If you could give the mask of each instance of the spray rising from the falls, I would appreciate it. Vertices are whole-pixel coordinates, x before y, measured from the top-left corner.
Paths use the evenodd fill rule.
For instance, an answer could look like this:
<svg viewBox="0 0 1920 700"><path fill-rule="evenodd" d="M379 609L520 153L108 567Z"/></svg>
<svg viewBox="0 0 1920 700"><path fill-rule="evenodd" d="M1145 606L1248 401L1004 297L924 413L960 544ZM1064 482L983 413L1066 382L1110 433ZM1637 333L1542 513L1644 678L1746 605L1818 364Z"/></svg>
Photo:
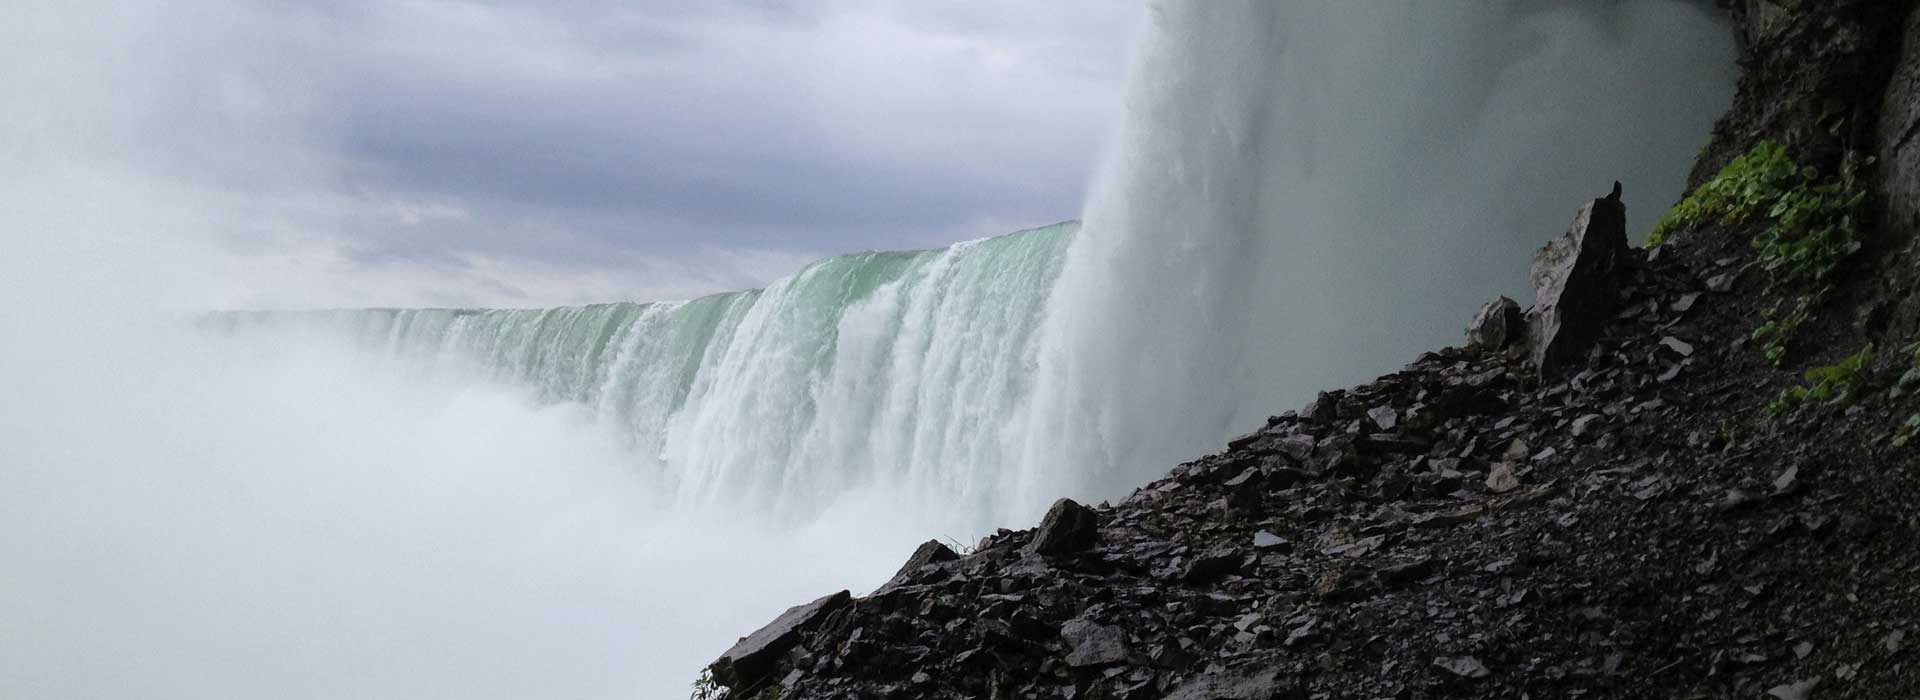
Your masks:
<svg viewBox="0 0 1920 700"><path fill-rule="evenodd" d="M1131 482L1151 464L1169 465L1222 435L1236 412L1237 396L1219 391L1243 369L1246 333L1245 306L1257 268L1261 203L1269 193L1262 166L1279 134L1269 133L1273 59L1284 38L1272 32L1271 5L1195 4L1157 6L1133 73L1126 107L1129 113L1086 209L1085 232L1073 247L1051 300L1022 461L1032 467L1022 487L1031 501L1055 491L1087 491L1102 477L1111 484Z"/></svg>
<svg viewBox="0 0 1920 700"><path fill-rule="evenodd" d="M1564 227L1577 202L1601 194L1616 179L1629 183L1630 222L1645 227L1678 196L1695 149L1732 95L1733 43L1705 3L1647 0L1606 3L1155 2L1130 83L1127 113L1050 302L1023 461L1034 491L1113 495L1326 389L1392 370L1424 349L1452 343L1473 307L1500 292L1521 298L1528 254Z"/></svg>
<svg viewBox="0 0 1920 700"><path fill-rule="evenodd" d="M1124 121L1090 194L1082 226L1065 224L925 252L853 254L820 262L765 289L676 303L620 304L532 311L356 311L319 317L389 351L481 364L485 373L524 385L544 401L587 405L682 508L738 507L785 522L808 521L852 492L882 493L945 522L951 536L1029 520L1053 497L1109 498L1322 389L1390 370L1422 349L1451 342L1473 306L1499 292L1518 296L1528 252L1563 226L1573 204L1623 179L1639 223L1677 196L1691 152L1730 93L1731 45L1709 13L1691 3L1648 0L1600 5L1157 2L1133 67Z"/></svg>
<svg viewBox="0 0 1920 700"><path fill-rule="evenodd" d="M220 315L212 321L228 329L254 331L297 329L341 332L366 349L444 365L472 365L485 376L525 387L544 402L582 404L605 427L627 442L637 466L653 476L679 508L737 507L790 522L811 519L849 492L879 490L936 513L960 535L1009 515L1006 483L1018 477L1008 456L1031 380L1036 330L1074 224L1062 224L930 251L848 255L819 262L762 290L715 295L686 302L602 305L538 310L378 310Z"/></svg>
<svg viewBox="0 0 1920 700"><path fill-rule="evenodd" d="M0 345L0 560L0 695L27 697L674 697L714 654L788 605L842 587L874 587L921 541L1029 524L1052 497L1109 498L1322 389L1391 370L1421 350L1452 341L1471 309L1495 293L1517 294L1530 250L1563 228L1574 204L1624 180L1632 223L1642 228L1676 195L1687 163L1732 89L1732 46L1699 3L1662 0L1607 2L1281 2L1156 2L1135 63L1125 117L1077 227L1066 225L922 252L851 255L824 261L760 290L678 302L514 311L386 310L196 316L218 342L111 312L166 296L177 306L206 300L182 290L228 261L161 234L206 230L257 232L227 201L191 201L194 189L105 177L56 153L16 169L6 225L30 229L1 260L0 323L9 342ZM60 104L37 124L114 112Z"/></svg>

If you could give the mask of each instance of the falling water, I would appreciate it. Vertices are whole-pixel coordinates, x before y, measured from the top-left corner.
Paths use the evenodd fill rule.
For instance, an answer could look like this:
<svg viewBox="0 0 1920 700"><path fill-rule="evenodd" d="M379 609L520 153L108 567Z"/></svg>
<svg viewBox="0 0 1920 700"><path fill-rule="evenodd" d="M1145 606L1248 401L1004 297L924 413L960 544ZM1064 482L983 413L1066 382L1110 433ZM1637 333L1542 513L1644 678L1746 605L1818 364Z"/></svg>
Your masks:
<svg viewBox="0 0 1920 700"><path fill-rule="evenodd" d="M925 251L848 255L821 261L762 289L681 301L524 310L385 309L196 316L199 334L101 312L94 287L115 280L95 263L121 243L76 247L66 236L73 208L46 208L18 273L35 286L0 308L11 341L0 358L0 459L10 486L0 497L0 692L19 697L630 697L669 697L729 641L787 605L836 587L874 587L918 541L1031 523L1052 497L1109 498L1319 389L1391 370L1421 350L1451 341L1476 304L1497 293L1518 294L1528 251L1561 229L1576 203L1624 180L1632 222L1643 228L1678 192L1692 153L1732 92L1732 42L1702 2L1348 2L1155 1L1134 61L1123 119L1078 224L1063 224ZM83 189L71 202L143 200Z"/></svg>
<svg viewBox="0 0 1920 700"><path fill-rule="evenodd" d="M965 532L1003 521L1010 513L1005 486L1018 464L1007 458L1031 384L1036 335L1046 299L1076 225L1060 224L930 251L856 254L820 261L761 290L714 295L684 302L622 303L537 310L422 309L223 314L213 320L223 329L259 332L290 329L337 331L365 350L412 360L474 366L487 378L522 386L542 402L580 404L629 445L637 465L658 477L678 508L736 507L788 521L811 519L847 491L877 489L945 513L966 514L958 526Z"/></svg>
<svg viewBox="0 0 1920 700"><path fill-rule="evenodd" d="M1698 4L1658 0L1606 4L1222 2L1154 4L1131 77L1124 123L1092 189L1083 220L928 251L856 254L826 259L763 289L677 302L518 310L373 310L228 316L241 326L322 325L347 333L363 346L415 359L471 362L546 401L583 405L631 446L635 463L659 477L679 508L735 507L784 522L805 522L853 491L882 492L971 532L1028 520L1058 495L1107 499L1321 389L1389 371L1422 349L1450 343L1476 304L1498 293L1520 296L1527 253L1563 226L1575 203L1625 179L1636 213L1676 198L1692 151L1728 97L1732 50L1723 28Z"/></svg>
<svg viewBox="0 0 1920 700"><path fill-rule="evenodd" d="M1474 307L1499 293L1522 298L1530 251L1563 229L1578 204L1625 180L1632 221L1644 227L1679 194L1693 153L1731 97L1734 67L1731 37L1704 2L1270 2L1155 2L1130 81L1127 112L1050 300L1022 460L1030 505L1053 493L1114 495L1326 389L1391 371L1423 350L1453 343Z"/></svg>

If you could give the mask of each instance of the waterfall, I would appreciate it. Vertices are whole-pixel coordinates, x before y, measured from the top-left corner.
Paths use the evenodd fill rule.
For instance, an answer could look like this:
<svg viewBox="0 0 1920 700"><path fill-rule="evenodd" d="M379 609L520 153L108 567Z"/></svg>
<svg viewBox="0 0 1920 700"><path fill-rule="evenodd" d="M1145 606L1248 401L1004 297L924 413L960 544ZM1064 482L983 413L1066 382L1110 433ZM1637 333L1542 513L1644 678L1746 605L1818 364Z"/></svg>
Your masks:
<svg viewBox="0 0 1920 700"><path fill-rule="evenodd" d="M1122 123L1095 177L1080 220L926 251L861 253L825 259L759 289L693 299L541 309L379 309L235 312L159 318L112 312L206 270L159 233L204 225L166 205L189 194L77 173L36 193L1 310L9 341L0 351L0 463L9 479L0 506L0 695L27 697L672 697L731 641L793 604L839 588L872 589L926 538L964 540L996 526L1029 527L1052 498L1109 499L1324 389L1390 371L1419 352L1452 341L1476 305L1496 294L1520 295L1529 252L1563 228L1577 203L1624 181L1631 225L1643 229L1677 196L1691 156L1733 90L1733 46L1703 2L1155 0L1135 54ZM223 200L194 211L249 211Z"/></svg>
<svg viewBox="0 0 1920 700"><path fill-rule="evenodd" d="M1078 224L1067 223L919 252L866 253L828 258L761 289L679 302L623 303L539 310L380 310L232 315L256 328L289 322L330 327L383 354L475 364L483 374L521 386L543 402L579 404L622 439L680 509L737 508L782 522L807 522L851 493L875 493L935 514L962 533L1031 521L1053 497L1111 498L1324 389L1389 371L1421 350L1451 343L1473 308L1498 292L1520 297L1529 252L1563 227L1574 205L1623 179L1634 220L1643 225L1679 193L1692 149L1731 94L1731 42L1708 10L1693 3L1640 0L1603 5L1534 3L1285 3L1228 0L1154 3L1133 67L1122 121Z"/></svg>
<svg viewBox="0 0 1920 700"><path fill-rule="evenodd" d="M1310 397L1315 390L1351 384L1393 370L1423 350L1459 342L1459 331L1476 305L1502 293L1522 299L1528 255L1564 227L1579 202L1605 193L1615 179L1628 183L1629 222L1645 228L1680 194L1693 152L1732 96L1733 43L1706 3L1648 0L1601 3L1479 2L1154 2L1129 82L1126 119L1098 178L1049 304L1023 455L1029 505L1052 493L1116 495Z"/></svg>
<svg viewBox="0 0 1920 700"><path fill-rule="evenodd" d="M522 387L543 403L571 403L591 409L595 421L626 441L638 466L656 477L678 508L738 507L788 521L811 519L849 490L876 489L946 513L964 513L962 528L983 529L1012 515L1004 484L1017 477L1011 446L1018 444L1020 407L1030 393L1037 327L1075 224L1065 223L929 251L864 253L820 261L761 290L713 295L685 302L621 303L533 310L384 309L222 314L214 320L226 332L324 331L343 336L363 350L410 361L467 367L487 378Z"/></svg>

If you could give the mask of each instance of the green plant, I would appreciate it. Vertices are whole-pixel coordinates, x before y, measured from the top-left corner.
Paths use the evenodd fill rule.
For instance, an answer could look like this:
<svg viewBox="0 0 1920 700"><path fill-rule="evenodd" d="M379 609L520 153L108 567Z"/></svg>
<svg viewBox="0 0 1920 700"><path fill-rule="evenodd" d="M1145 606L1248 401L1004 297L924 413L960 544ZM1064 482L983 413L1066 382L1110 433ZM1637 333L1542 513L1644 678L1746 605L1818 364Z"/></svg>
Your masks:
<svg viewBox="0 0 1920 700"><path fill-rule="evenodd" d="M1901 351L1909 357L1911 366L1895 382L1889 393L1891 398L1899 398L1920 386L1920 342L1907 345Z"/></svg>
<svg viewBox="0 0 1920 700"><path fill-rule="evenodd" d="M1800 176L1799 170L1787 155L1784 147L1772 141L1764 141L1724 167L1713 177L1690 193L1659 220L1647 239L1647 247L1657 247L1676 234L1709 225L1733 226L1743 223L1759 212L1770 210L1773 201Z"/></svg>
<svg viewBox="0 0 1920 700"><path fill-rule="evenodd" d="M1867 192L1857 184L1857 172L1862 162L1850 156L1843 163L1840 180L1815 185L1808 174L1799 185L1780 194L1767 213L1775 223L1756 236L1752 243L1759 253L1754 264L1766 272L1770 283L1776 286L1823 283L1844 258L1860 249L1855 219Z"/></svg>
<svg viewBox="0 0 1920 700"><path fill-rule="evenodd" d="M1920 434L1920 412L1909 416L1903 424L1897 428L1890 443L1896 447L1905 447L1916 434Z"/></svg>
<svg viewBox="0 0 1920 700"><path fill-rule="evenodd" d="M1763 322L1749 337L1759 344L1762 353L1769 363L1778 366L1785 360L1787 353L1787 344L1810 315L1810 307L1816 295L1803 295L1794 300L1794 304L1784 314L1779 311L1785 300L1776 300L1763 314Z"/></svg>
<svg viewBox="0 0 1920 700"><path fill-rule="evenodd" d="M1873 344L1868 344L1863 349L1833 365L1817 367L1808 370L1804 375L1807 385L1787 388L1764 409L1768 418L1774 418L1809 404L1826 405L1836 405L1850 402L1863 384L1862 373L1873 357Z"/></svg>
<svg viewBox="0 0 1920 700"><path fill-rule="evenodd" d="M1901 350L1910 357L1910 366L1895 383L1889 393L1892 398L1899 398L1913 391L1915 387L1920 387L1920 343L1912 343ZM1920 435L1920 412L1916 412L1908 417L1895 431L1890 442L1896 447L1905 447L1916 435Z"/></svg>
<svg viewBox="0 0 1920 700"><path fill-rule="evenodd" d="M1737 226L1763 217L1771 223L1750 241L1757 254L1750 266L1762 270L1769 292L1825 283L1845 258L1859 250L1859 211L1867 193L1859 181L1859 171L1874 160L1849 153L1842 161L1837 179L1823 181L1815 168L1798 166L1779 143L1764 141L1723 168L1663 216L1648 237L1648 246L1658 246L1678 234L1705 226ZM1789 306L1778 300L1764 312L1762 325L1752 334L1770 363L1778 365L1786 360L1788 343L1829 290L1825 287L1799 297Z"/></svg>

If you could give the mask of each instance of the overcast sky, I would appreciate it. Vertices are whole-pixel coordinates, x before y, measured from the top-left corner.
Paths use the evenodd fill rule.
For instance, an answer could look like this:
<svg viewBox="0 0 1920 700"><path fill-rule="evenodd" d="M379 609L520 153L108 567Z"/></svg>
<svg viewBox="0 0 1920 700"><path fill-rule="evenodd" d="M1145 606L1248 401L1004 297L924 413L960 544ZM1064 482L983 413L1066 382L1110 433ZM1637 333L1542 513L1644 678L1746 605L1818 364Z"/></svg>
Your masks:
<svg viewBox="0 0 1920 700"><path fill-rule="evenodd" d="M930 247L1075 217L1105 136L1118 116L1126 53L1142 13L1135 2L1010 0L892 3L867 0L677 2L525 1L198 1L172 3L31 3L2 31L8 144L23 161L65 171L79 181L137 182L151 203L188 198L218 224L185 225L231 256L213 303L222 306L405 305L541 305L612 299L677 298L761 284L823 255L860 250Z"/></svg>

